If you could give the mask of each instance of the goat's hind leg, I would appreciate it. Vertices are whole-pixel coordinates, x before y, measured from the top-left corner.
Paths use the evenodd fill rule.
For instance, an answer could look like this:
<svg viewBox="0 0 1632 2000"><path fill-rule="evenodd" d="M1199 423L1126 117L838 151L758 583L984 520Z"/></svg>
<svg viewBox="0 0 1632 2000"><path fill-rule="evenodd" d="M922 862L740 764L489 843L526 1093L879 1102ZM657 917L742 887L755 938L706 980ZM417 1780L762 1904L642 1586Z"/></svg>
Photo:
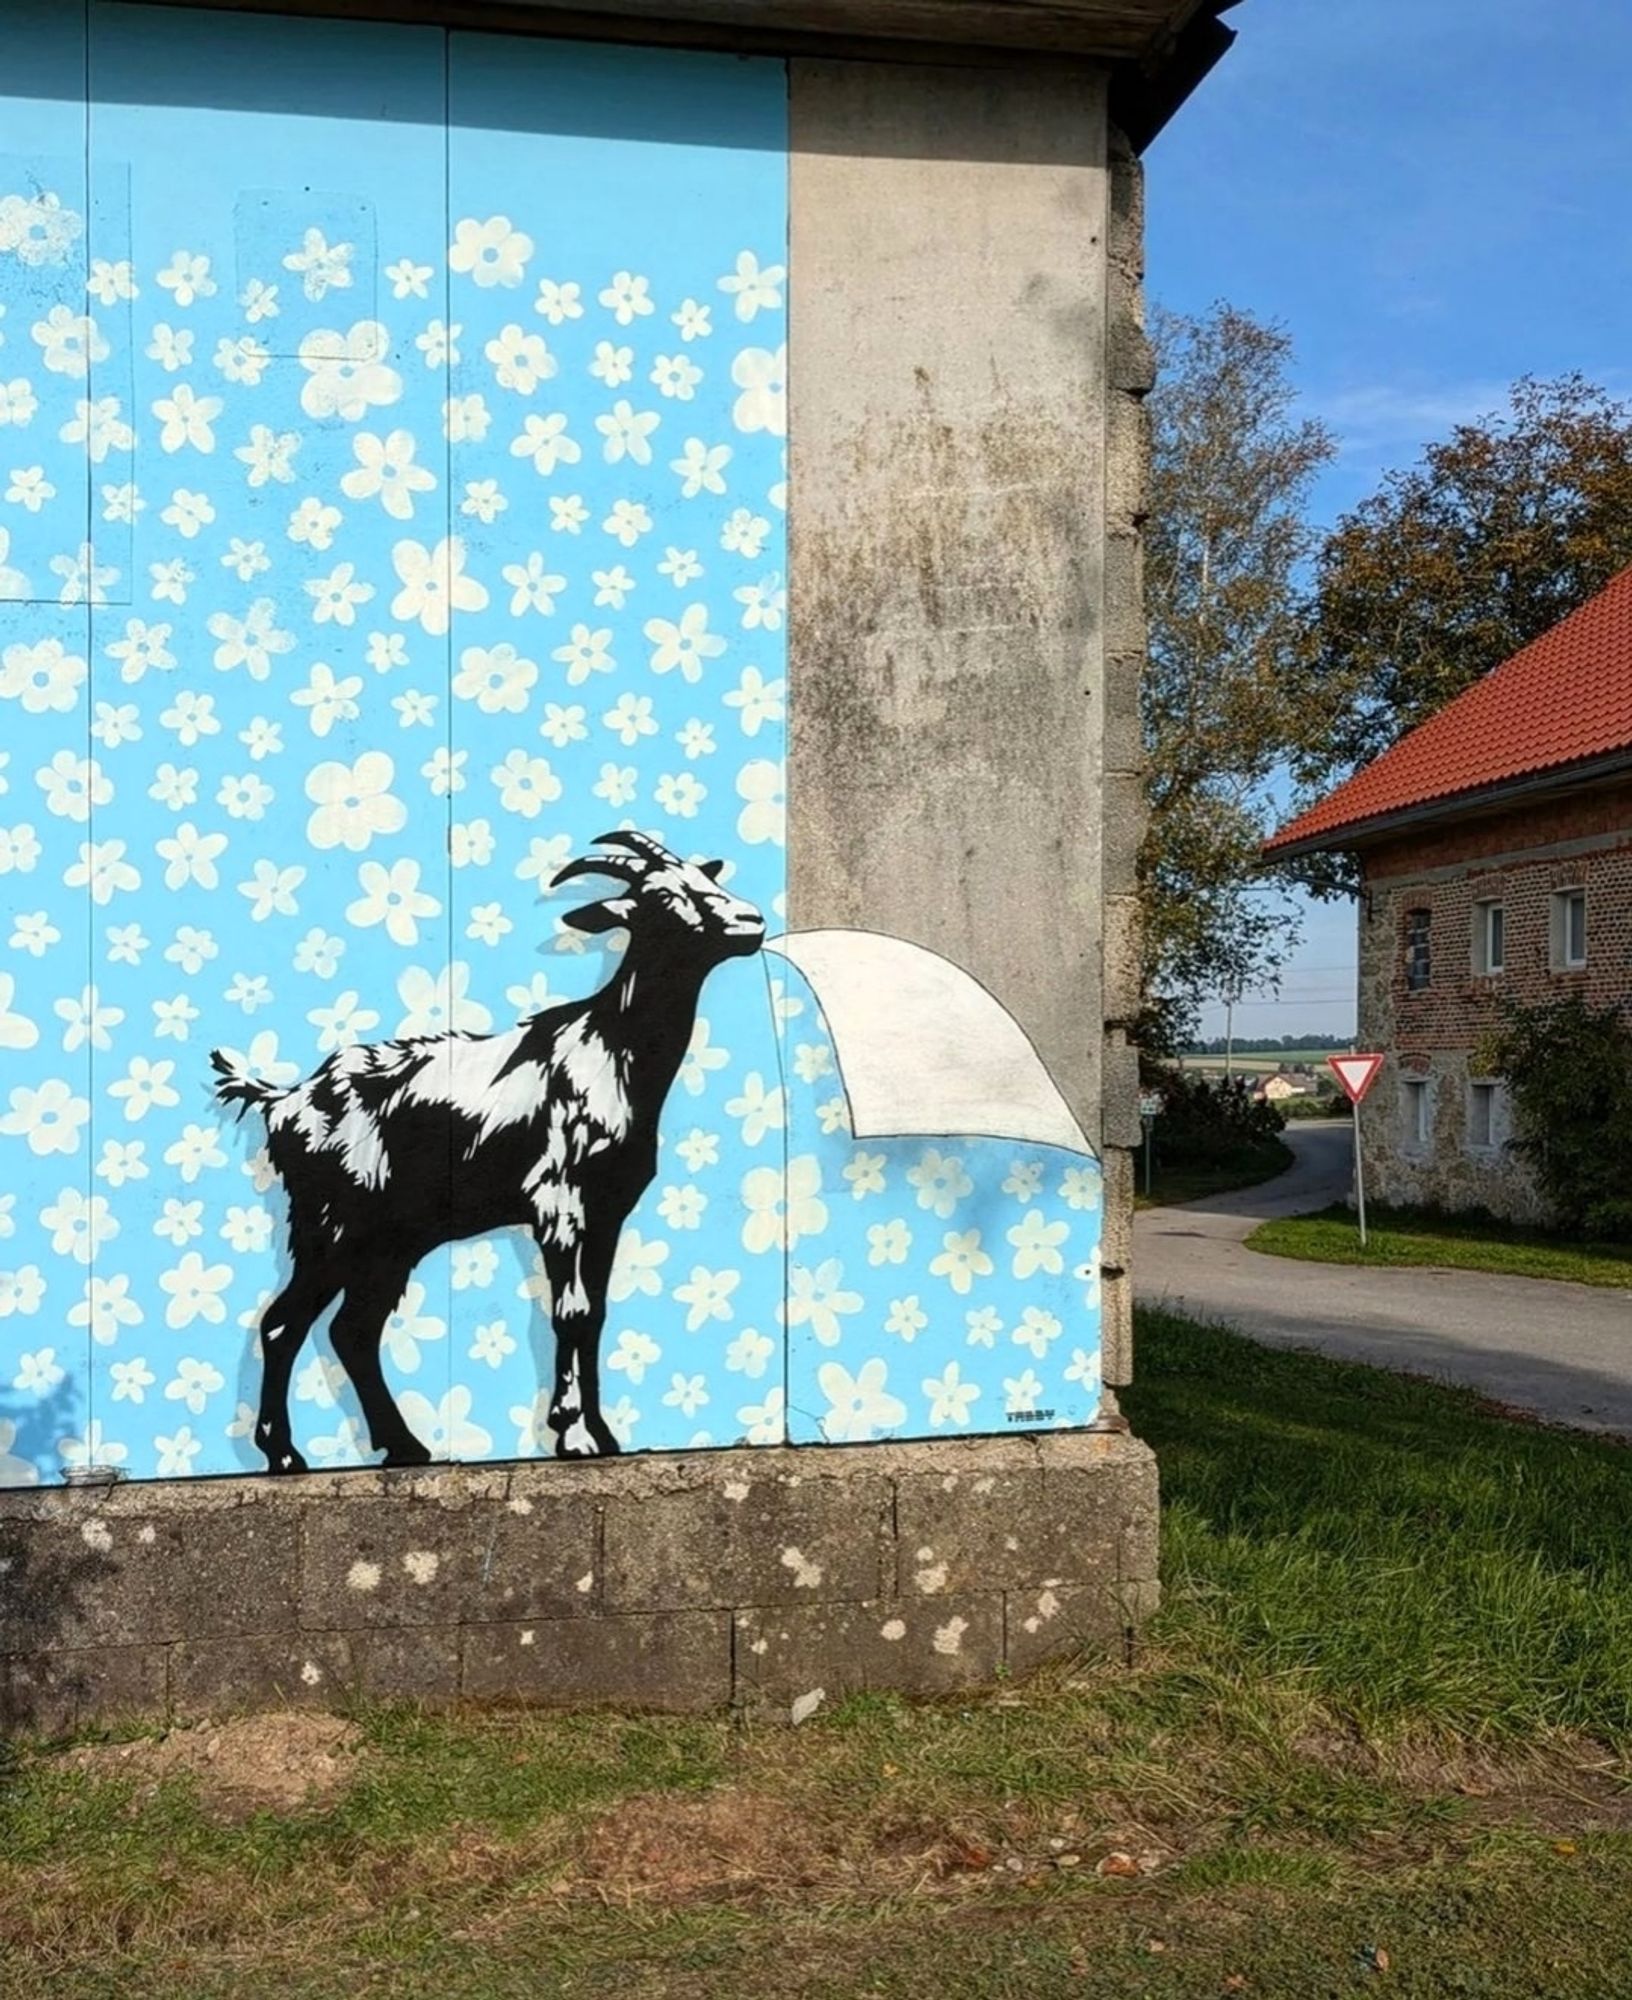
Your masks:
<svg viewBox="0 0 1632 2000"><path fill-rule="evenodd" d="M340 1278L321 1261L298 1257L288 1283L268 1305L262 1317L260 1332L262 1375L255 1439L271 1473L289 1474L307 1471L307 1463L292 1441L289 1414L289 1390L294 1361L312 1327L340 1289Z"/></svg>
<svg viewBox="0 0 1632 2000"><path fill-rule="evenodd" d="M558 1457L583 1458L618 1455L622 1449L600 1410L599 1347L605 1312L605 1294L618 1232L612 1231L610 1241L590 1239L565 1249L541 1238L539 1243L551 1289L552 1318L556 1339L555 1368L548 1422L556 1437Z"/></svg>
<svg viewBox="0 0 1632 2000"><path fill-rule="evenodd" d="M383 1374L380 1351L385 1322L399 1302L413 1267L411 1263L369 1261L360 1265L346 1278L344 1298L332 1324L330 1336L336 1353L358 1395L373 1447L384 1452L384 1464L394 1467L428 1465L432 1452L412 1433L399 1409Z"/></svg>

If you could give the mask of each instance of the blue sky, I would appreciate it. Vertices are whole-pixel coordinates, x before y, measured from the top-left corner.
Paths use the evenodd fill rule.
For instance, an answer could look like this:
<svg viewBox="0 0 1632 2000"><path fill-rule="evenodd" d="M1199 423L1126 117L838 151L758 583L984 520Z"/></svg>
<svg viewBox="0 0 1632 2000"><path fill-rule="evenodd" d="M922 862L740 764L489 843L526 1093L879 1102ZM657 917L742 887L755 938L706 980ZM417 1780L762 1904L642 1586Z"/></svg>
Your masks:
<svg viewBox="0 0 1632 2000"><path fill-rule="evenodd" d="M1580 370L1622 394L1632 388L1632 235L1625 206L1632 170L1626 79L1632 74L1632 5L1620 0L1257 0L1244 0L1229 17L1238 42L1148 153L1148 295L1180 311L1200 311L1218 297L1285 324L1297 346L1297 378L1307 407L1335 428L1343 449L1316 491L1316 517L1329 522L1456 421L1497 408L1515 376ZM1312 908L1303 947L1286 974L1280 1000L1258 995L1237 1012L1238 1033L1353 1031L1353 910ZM1222 1033L1222 1010L1209 1009L1203 1032Z"/></svg>

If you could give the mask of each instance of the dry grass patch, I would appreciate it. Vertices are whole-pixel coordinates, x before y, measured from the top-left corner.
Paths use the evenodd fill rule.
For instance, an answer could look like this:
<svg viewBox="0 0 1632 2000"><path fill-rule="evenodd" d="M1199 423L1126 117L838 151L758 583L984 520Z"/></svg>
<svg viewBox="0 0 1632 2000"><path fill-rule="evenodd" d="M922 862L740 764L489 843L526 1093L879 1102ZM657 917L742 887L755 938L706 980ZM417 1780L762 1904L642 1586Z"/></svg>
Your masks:
<svg viewBox="0 0 1632 2000"><path fill-rule="evenodd" d="M166 1781L177 1777L194 1780L198 1801L215 1816L238 1819L261 1809L284 1813L337 1800L355 1777L362 1732L353 1720L309 1711L277 1711L175 1729L122 1742L87 1743L68 1750L55 1760L63 1769L132 1783L134 1802L150 1801Z"/></svg>

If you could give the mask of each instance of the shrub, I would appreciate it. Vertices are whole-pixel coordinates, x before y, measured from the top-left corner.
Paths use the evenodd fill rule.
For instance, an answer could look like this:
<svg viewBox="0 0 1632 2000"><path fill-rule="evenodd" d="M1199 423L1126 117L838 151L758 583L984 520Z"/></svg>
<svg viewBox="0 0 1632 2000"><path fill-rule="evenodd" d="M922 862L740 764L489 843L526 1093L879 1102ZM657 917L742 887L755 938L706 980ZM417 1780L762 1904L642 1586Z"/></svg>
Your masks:
<svg viewBox="0 0 1632 2000"><path fill-rule="evenodd" d="M1596 1010L1578 995L1529 1007L1504 1000L1498 1029L1483 1056L1507 1081L1511 1095L1515 1150L1530 1164L1539 1187L1559 1223L1599 1239L1632 1240L1632 1185L1626 1168L1626 1138L1632 1130L1632 1026L1615 1006Z"/></svg>
<svg viewBox="0 0 1632 2000"><path fill-rule="evenodd" d="M1274 1103L1253 1101L1250 1083L1239 1078L1213 1080L1197 1072L1147 1064L1145 1088L1161 1091L1165 1107L1157 1123L1156 1142L1163 1160L1201 1165L1223 1162L1274 1140L1284 1127L1285 1115Z"/></svg>

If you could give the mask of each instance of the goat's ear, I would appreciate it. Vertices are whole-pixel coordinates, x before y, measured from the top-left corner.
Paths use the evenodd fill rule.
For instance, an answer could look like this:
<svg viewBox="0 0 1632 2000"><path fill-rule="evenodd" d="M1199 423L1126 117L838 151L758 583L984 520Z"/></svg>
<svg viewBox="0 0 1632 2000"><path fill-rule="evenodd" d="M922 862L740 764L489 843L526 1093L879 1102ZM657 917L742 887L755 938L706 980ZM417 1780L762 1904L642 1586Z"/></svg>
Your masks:
<svg viewBox="0 0 1632 2000"><path fill-rule="evenodd" d="M595 901L561 915L561 923L584 933L597 934L625 926L630 922L634 906L629 899Z"/></svg>
<svg viewBox="0 0 1632 2000"><path fill-rule="evenodd" d="M723 859L714 859L700 863L700 872L712 880L718 881L724 871L727 864Z"/></svg>

